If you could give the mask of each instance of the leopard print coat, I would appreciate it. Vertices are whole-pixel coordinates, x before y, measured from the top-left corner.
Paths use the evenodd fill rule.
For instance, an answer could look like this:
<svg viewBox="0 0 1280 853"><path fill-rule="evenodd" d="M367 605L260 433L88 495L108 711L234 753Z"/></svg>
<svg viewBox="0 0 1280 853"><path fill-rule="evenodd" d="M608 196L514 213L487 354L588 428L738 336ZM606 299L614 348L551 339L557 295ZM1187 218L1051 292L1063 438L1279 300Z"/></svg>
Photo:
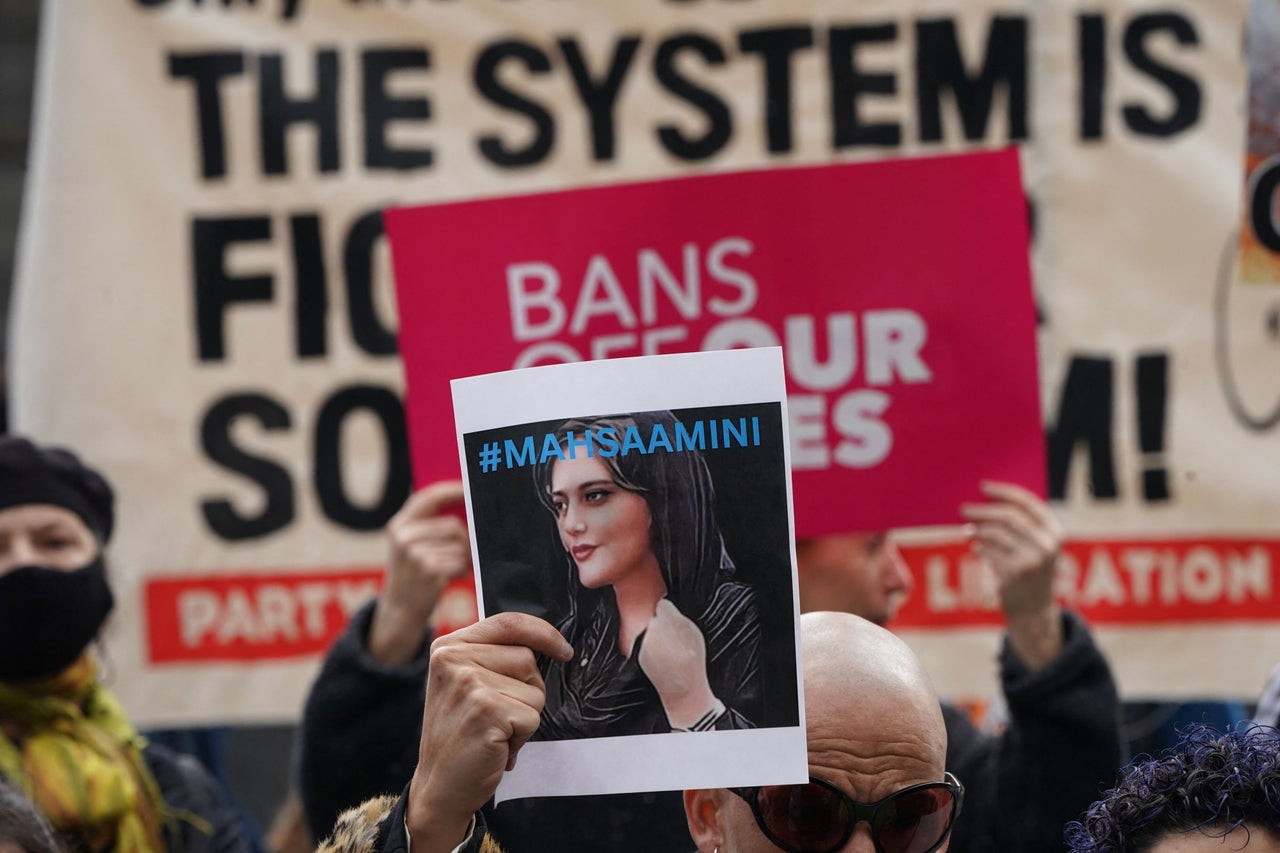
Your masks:
<svg viewBox="0 0 1280 853"><path fill-rule="evenodd" d="M338 819L331 835L317 847L316 853L381 853L375 846L381 826L390 816L397 803L397 796L384 796L369 800L360 805L341 814ZM502 853L501 847L487 835L482 842L480 853Z"/></svg>

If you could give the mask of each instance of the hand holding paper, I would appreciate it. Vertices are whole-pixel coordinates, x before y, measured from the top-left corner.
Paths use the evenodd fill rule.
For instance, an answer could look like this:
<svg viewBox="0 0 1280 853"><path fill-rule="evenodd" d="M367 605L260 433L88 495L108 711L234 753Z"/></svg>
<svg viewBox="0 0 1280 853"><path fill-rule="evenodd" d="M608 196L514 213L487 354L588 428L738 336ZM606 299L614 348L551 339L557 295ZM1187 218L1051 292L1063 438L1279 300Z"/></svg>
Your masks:
<svg viewBox="0 0 1280 853"><path fill-rule="evenodd" d="M509 612L495 615L437 640L432 647L418 764L411 783L406 819L416 853L449 851L462 841L472 815L492 796L504 771L513 767L519 750L537 728L546 693L535 659L535 652L562 662L572 659L573 651L553 625L527 614Z"/></svg>

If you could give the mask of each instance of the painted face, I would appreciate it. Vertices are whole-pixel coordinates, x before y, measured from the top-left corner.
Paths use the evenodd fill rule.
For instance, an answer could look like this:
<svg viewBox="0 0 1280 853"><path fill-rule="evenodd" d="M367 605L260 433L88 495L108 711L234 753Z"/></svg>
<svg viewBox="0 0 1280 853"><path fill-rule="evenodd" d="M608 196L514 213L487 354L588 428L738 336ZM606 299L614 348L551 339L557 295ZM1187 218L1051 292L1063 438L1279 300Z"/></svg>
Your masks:
<svg viewBox="0 0 1280 853"><path fill-rule="evenodd" d="M582 456L554 462L551 480L553 509L556 513L561 541L577 567L580 582L589 589L616 584L637 570L650 567L654 561L650 543L651 516L646 501L639 495L616 485L607 466L597 458Z"/></svg>
<svg viewBox="0 0 1280 853"><path fill-rule="evenodd" d="M1209 835L1197 830L1166 835L1150 848L1150 853L1228 853L1232 851L1248 851L1248 853L1280 853L1280 838L1264 828L1253 826L1239 827L1224 836L1216 834Z"/></svg>
<svg viewBox="0 0 1280 853"><path fill-rule="evenodd" d="M800 542L797 549L801 611L829 610L853 613L882 626L893 617L911 590L913 579L896 545L886 532L870 534L850 534L821 537Z"/></svg>
<svg viewBox="0 0 1280 853"><path fill-rule="evenodd" d="M0 510L0 576L20 566L36 565L66 571L76 570L88 564L98 555L98 542L90 528L74 513L62 507L49 504L23 504Z"/></svg>

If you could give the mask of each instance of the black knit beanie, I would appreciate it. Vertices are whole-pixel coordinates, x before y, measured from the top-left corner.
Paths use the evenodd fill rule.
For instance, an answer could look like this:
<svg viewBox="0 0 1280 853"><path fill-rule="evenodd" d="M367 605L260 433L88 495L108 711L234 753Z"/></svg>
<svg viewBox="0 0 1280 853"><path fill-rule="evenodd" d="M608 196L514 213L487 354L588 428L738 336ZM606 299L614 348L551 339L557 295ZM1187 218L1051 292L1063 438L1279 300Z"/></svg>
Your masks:
<svg viewBox="0 0 1280 853"><path fill-rule="evenodd" d="M0 509L27 504L51 504L70 510L80 517L104 545L110 537L114 523L113 494L108 483L100 474L84 465L75 454L60 448L40 448L26 438L10 435L0 435Z"/></svg>

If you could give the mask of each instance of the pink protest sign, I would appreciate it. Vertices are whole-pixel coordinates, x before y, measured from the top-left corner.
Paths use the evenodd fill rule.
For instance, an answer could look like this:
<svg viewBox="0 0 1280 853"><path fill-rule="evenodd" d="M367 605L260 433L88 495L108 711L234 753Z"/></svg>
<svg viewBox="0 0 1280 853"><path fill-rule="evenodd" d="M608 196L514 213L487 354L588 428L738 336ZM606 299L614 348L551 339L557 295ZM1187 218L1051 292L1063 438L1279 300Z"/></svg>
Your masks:
<svg viewBox="0 0 1280 853"><path fill-rule="evenodd" d="M1044 446L1040 415L1026 215L1016 151L703 176L517 197L390 210L385 214L397 285L412 460L418 483L459 475L449 387L450 379L554 362L782 344L786 362L797 536L959 521L958 503L977 499L980 478L1008 479L1044 494Z"/></svg>

